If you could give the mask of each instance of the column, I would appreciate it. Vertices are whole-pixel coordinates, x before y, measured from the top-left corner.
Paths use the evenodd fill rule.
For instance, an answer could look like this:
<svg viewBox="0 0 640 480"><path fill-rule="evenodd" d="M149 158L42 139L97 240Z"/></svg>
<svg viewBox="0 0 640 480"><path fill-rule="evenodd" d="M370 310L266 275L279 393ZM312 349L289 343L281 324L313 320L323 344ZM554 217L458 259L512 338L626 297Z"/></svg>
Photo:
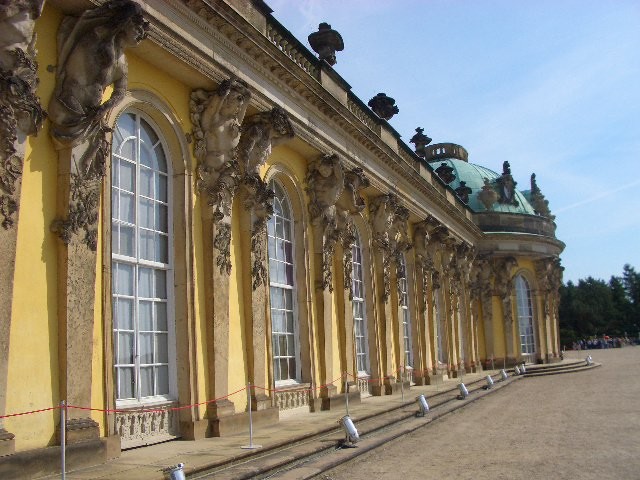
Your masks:
<svg viewBox="0 0 640 480"><path fill-rule="evenodd" d="M15 5L15 15L3 18L4 32L0 34L0 125L3 132L0 142L0 409L0 416L5 415L8 385L8 367L12 313L13 286L20 199L24 164L25 146L28 136L35 136L42 126L45 115L36 93L38 85L34 27L35 21L40 15L44 0L34 0ZM15 449L14 435L4 428L4 422L0 418L0 456L11 454Z"/></svg>

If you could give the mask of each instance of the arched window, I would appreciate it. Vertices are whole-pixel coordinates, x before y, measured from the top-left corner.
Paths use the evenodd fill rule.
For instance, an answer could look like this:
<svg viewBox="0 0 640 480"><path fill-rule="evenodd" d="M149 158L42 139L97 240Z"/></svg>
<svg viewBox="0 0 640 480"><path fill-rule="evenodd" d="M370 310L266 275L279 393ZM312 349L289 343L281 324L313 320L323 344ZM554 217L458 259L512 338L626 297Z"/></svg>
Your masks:
<svg viewBox="0 0 640 480"><path fill-rule="evenodd" d="M291 206L284 190L278 182L272 181L269 187L275 192L274 203L274 214L267 223L271 313L273 370L276 383L292 383L300 381L300 363L298 343L298 328L296 300L296 286L294 278L293 235L293 219Z"/></svg>
<svg viewBox="0 0 640 480"><path fill-rule="evenodd" d="M401 317L403 337L404 359L404 366L412 366L413 361L411 335L411 320L409 308L408 285L406 275L406 261L404 255L401 255L399 268L398 270L399 302L401 313Z"/></svg>
<svg viewBox="0 0 640 480"><path fill-rule="evenodd" d="M357 371L359 376L369 376L368 338L366 316L365 291L364 287L362 257L362 250L359 237L356 233L354 242L351 247L352 251L352 301L353 311L356 363Z"/></svg>
<svg viewBox="0 0 640 480"><path fill-rule="evenodd" d="M533 320L533 313L530 288L528 283L522 275L517 275L515 282L517 305L518 321L520 334L521 350L522 355L534 355L536 350Z"/></svg>
<svg viewBox="0 0 640 480"><path fill-rule="evenodd" d="M173 278L171 248L171 222L169 177L170 171L162 141L147 120L139 113L123 113L118 120L113 135L112 162L112 290L114 377L116 398L119 404L146 402L170 399L173 388L170 372L173 368L173 315L172 294Z"/></svg>

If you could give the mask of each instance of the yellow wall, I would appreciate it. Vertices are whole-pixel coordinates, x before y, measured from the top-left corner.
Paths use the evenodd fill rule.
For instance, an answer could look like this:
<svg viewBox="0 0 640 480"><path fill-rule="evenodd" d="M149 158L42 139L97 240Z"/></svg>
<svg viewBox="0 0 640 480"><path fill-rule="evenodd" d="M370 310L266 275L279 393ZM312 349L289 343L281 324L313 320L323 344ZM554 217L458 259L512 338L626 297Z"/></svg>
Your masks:
<svg viewBox="0 0 640 480"><path fill-rule="evenodd" d="M48 133L48 120L37 137L29 138L26 149L22 180L21 202L16 255L10 340L7 413L14 413L54 406L59 404L57 298L57 270L56 239L49 227L55 216L57 181L57 157ZM55 80L54 75L46 70L48 64L56 65L56 30L62 15L50 8L45 8L42 17L36 24L40 85L38 91L42 104L45 109L54 87ZM57 412L47 412L9 419L4 423L7 430L16 434L16 450L23 450L55 444L55 425L59 422Z"/></svg>

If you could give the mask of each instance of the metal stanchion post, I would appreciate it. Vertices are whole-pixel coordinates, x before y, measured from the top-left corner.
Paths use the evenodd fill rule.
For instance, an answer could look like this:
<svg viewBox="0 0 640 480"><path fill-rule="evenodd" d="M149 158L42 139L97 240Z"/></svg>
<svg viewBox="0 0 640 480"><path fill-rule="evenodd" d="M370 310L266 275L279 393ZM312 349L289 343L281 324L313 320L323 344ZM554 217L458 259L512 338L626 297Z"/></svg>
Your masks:
<svg viewBox="0 0 640 480"><path fill-rule="evenodd" d="M403 403L404 401L404 367L401 367L400 380L401 378L401 397Z"/></svg>
<svg viewBox="0 0 640 480"><path fill-rule="evenodd" d="M61 423L60 429L61 435L61 479L64 480L66 479L66 403L63 399L60 403L61 409L61 415L60 413Z"/></svg>
<svg viewBox="0 0 640 480"><path fill-rule="evenodd" d="M243 449L257 449L262 448L262 445L253 445L253 438L252 417L252 413L251 390L251 383L247 383L247 400L249 419L249 434L250 440L249 445L240 447Z"/></svg>
<svg viewBox="0 0 640 480"><path fill-rule="evenodd" d="M349 413L349 405L348 386L348 377L345 373L345 383L344 381L345 397L346 414L348 417Z"/></svg>

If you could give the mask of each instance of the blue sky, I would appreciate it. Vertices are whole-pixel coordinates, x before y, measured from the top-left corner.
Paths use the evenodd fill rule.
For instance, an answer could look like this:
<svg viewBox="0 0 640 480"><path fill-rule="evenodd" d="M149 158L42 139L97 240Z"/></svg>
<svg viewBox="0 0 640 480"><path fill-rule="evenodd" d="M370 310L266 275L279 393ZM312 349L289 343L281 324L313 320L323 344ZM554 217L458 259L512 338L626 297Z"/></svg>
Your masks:
<svg viewBox="0 0 640 480"><path fill-rule="evenodd" d="M394 98L401 112L389 121L407 143L419 125L436 142L460 143L469 151L470 161L501 172L503 161L508 159L519 189L528 189L532 171L556 218L558 238L568 245L562 255L566 281L591 276L608 280L611 275L620 275L625 262L640 270L640 0L422 0L267 0L276 18L309 48L307 37L323 20L341 33L345 44L334 68L365 103L380 91Z"/></svg>

